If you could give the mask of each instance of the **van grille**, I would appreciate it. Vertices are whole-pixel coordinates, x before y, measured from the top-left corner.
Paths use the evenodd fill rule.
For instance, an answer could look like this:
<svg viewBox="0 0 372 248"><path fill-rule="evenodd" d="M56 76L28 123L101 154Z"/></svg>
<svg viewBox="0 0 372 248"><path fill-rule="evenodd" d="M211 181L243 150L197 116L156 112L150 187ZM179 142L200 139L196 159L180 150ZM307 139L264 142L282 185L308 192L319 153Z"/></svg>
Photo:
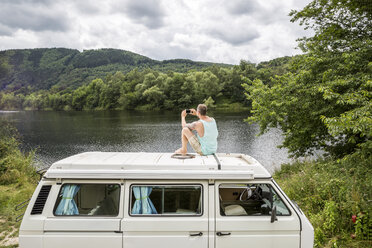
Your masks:
<svg viewBox="0 0 372 248"><path fill-rule="evenodd" d="M40 214L42 213L43 209L49 194L51 187L51 185L43 185L41 189L36 200L32 210L31 213L31 215Z"/></svg>

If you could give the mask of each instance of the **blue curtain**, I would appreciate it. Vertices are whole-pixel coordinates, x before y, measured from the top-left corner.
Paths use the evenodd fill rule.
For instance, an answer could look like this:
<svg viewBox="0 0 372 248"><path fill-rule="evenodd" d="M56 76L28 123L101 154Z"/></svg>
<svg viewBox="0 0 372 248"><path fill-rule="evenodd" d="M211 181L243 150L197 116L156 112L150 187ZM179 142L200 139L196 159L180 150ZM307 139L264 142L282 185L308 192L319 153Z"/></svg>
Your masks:
<svg viewBox="0 0 372 248"><path fill-rule="evenodd" d="M157 212L149 196L150 195L152 191L152 187L147 187L143 186L139 187L140 186L137 186L133 187L133 192L136 199L132 209L132 214L157 214Z"/></svg>
<svg viewBox="0 0 372 248"><path fill-rule="evenodd" d="M55 212L56 215L78 215L79 213L77 206L73 198L77 193L79 191L80 187L79 185L64 185L61 194L62 199L59 204Z"/></svg>

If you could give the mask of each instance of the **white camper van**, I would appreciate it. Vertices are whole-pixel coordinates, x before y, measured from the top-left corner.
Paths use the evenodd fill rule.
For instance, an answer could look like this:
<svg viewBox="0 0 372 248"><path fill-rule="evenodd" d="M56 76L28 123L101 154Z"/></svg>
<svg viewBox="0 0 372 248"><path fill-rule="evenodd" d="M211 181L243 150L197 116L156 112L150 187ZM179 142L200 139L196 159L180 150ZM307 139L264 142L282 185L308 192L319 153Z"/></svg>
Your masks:
<svg viewBox="0 0 372 248"><path fill-rule="evenodd" d="M190 159L180 159L167 153L125 153L89 152L76 155L54 163L43 176L32 197L23 218L19 234L20 248L101 248L105 247L116 248L191 248L270 248L313 248L313 228L299 207L290 200L276 183L266 169L253 158L242 154L219 154L211 156L194 156Z"/></svg>

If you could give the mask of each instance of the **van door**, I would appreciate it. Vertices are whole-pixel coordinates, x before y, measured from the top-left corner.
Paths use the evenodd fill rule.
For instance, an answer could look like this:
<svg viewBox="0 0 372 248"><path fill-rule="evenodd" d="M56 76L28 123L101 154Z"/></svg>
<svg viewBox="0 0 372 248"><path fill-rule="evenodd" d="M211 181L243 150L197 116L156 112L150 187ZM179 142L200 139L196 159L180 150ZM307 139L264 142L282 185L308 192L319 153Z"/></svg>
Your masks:
<svg viewBox="0 0 372 248"><path fill-rule="evenodd" d="M279 193L271 183L267 181L254 181L245 182L216 181L215 188L216 221L215 248L241 248L245 247L260 248L298 248L300 244L300 222L298 216L291 207ZM276 207L276 212L277 220L271 223L271 214L274 206Z"/></svg>
<svg viewBox="0 0 372 248"><path fill-rule="evenodd" d="M207 181L187 181L183 182L177 181L172 182L156 181L127 181L125 198L124 217L121 227L123 232L123 247L128 248L141 247L162 248L166 247L185 248L208 248L208 185Z"/></svg>
<svg viewBox="0 0 372 248"><path fill-rule="evenodd" d="M45 221L44 227L43 248L79 248L83 247L98 248L106 247L115 248L122 248L122 235L120 232L120 224L122 213L122 209L120 212L120 205L121 185L113 182L101 183L73 182L62 184L54 205L53 212L49 215Z"/></svg>

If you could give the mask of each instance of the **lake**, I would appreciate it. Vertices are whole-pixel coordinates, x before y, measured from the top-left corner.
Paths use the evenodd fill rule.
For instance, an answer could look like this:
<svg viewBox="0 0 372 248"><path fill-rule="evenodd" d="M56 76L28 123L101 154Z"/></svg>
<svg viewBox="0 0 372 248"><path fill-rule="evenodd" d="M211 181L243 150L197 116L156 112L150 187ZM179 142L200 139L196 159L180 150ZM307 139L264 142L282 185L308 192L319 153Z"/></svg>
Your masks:
<svg viewBox="0 0 372 248"><path fill-rule="evenodd" d="M36 148L36 167L46 167L58 160L77 153L89 151L136 152L174 152L181 144L180 138L181 128L180 113L162 111L150 112L124 111L104 111L70 112L42 111L0 111L0 119L5 119L13 123L18 129L22 138L22 149L26 151ZM260 128L255 124L249 124L243 121L248 116L248 112L215 112L209 114L216 119L219 131L218 146L218 152L225 153L245 153L259 160L271 173L283 163L290 162L286 149L280 149L276 147L282 143L281 130L273 129L261 136L257 136ZM196 121L197 117L187 116L187 122ZM193 151L189 146L189 152Z"/></svg>

